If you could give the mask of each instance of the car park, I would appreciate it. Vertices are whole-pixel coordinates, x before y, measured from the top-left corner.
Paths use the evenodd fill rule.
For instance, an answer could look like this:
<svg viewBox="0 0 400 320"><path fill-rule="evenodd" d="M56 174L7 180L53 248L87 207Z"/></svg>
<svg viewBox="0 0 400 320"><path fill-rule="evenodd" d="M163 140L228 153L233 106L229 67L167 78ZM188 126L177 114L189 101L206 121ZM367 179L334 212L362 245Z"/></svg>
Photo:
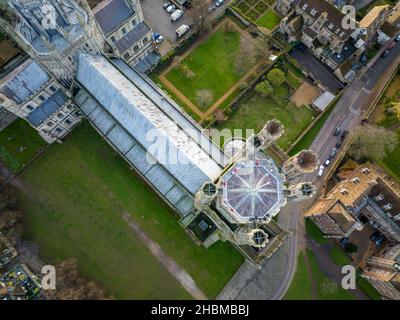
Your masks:
<svg viewBox="0 0 400 320"><path fill-rule="evenodd" d="M171 15L171 22L175 22L176 21L182 16L184 12L182 10L178 9L174 11Z"/></svg>
<svg viewBox="0 0 400 320"><path fill-rule="evenodd" d="M325 167L322 165L319 167L318 177L322 177L322 176L324 172Z"/></svg>
<svg viewBox="0 0 400 320"><path fill-rule="evenodd" d="M169 13L173 13L174 12L176 8L175 5L172 4L168 7L167 7L166 11Z"/></svg>

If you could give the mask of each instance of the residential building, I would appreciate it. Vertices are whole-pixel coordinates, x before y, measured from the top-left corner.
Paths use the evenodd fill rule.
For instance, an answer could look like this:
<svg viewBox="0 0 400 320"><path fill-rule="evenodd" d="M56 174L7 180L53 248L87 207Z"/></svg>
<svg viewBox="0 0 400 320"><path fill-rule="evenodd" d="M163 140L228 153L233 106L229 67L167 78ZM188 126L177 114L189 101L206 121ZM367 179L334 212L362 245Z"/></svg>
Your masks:
<svg viewBox="0 0 400 320"><path fill-rule="evenodd" d="M151 28L144 22L141 6L138 0L104 0L97 5L93 10L96 20L108 43L113 49L114 53L116 54L131 66L137 66L141 71L145 71L158 61L159 57L154 51L152 32Z"/></svg>
<svg viewBox="0 0 400 320"><path fill-rule="evenodd" d="M363 271L362 276L368 280L377 290L384 299L395 300L400 300L400 244L388 245L377 255L369 257L367 261L367 268Z"/></svg>
<svg viewBox="0 0 400 320"><path fill-rule="evenodd" d="M393 7L390 12L390 14L388 19L388 23L397 29L400 29L400 1L398 1Z"/></svg>
<svg viewBox="0 0 400 320"><path fill-rule="evenodd" d="M376 6L371 9L363 19L359 22L358 29L358 39L363 39L366 48L370 47L374 42L376 40L375 37L383 25L388 19L390 11L390 5L383 5L381 6Z"/></svg>
<svg viewBox="0 0 400 320"><path fill-rule="evenodd" d="M0 107L29 122L32 127L37 130L41 137L49 143L51 143L65 136L81 119L81 115L71 99L70 95L61 84L38 63L29 57L18 66L11 70L0 79Z"/></svg>
<svg viewBox="0 0 400 320"><path fill-rule="evenodd" d="M8 239L0 233L0 270L1 270L7 265L17 256L17 252Z"/></svg>

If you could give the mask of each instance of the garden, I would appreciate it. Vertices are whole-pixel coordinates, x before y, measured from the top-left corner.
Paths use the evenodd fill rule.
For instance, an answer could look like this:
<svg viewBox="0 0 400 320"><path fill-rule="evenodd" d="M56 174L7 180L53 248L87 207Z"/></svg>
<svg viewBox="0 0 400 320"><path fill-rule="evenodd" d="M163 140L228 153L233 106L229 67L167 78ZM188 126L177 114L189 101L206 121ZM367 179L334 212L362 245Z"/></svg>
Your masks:
<svg viewBox="0 0 400 320"><path fill-rule="evenodd" d="M244 130L249 129L253 129L256 133L260 131L267 121L274 119L281 121L285 128L285 132L278 142L278 144L283 150L287 150L297 138L312 122L316 115L315 111L306 105L298 107L290 101L291 95L298 87L303 80L295 75L289 70L285 72L278 68L272 68L266 75L262 77L254 89L249 90L239 101L226 111L227 115L227 120L214 124L220 129L240 129Z"/></svg>
<svg viewBox="0 0 400 320"><path fill-rule="evenodd" d="M241 15L245 18L257 24L258 26L266 28L270 31L274 30L279 24L281 19L277 13L273 10L274 0L239 0L233 5L233 9L237 11Z"/></svg>

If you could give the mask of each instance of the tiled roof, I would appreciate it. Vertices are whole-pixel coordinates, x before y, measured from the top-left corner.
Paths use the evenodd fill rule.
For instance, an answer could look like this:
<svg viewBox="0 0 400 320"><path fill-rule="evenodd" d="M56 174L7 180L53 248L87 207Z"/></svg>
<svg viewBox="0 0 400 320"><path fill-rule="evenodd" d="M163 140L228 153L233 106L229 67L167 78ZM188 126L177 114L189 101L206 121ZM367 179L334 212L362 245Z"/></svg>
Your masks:
<svg viewBox="0 0 400 320"><path fill-rule="evenodd" d="M27 119L33 126L38 127L61 108L62 108L69 98L60 89L51 96L39 106L28 115Z"/></svg>
<svg viewBox="0 0 400 320"><path fill-rule="evenodd" d="M110 0L100 3L94 10L96 19L99 25L103 32L107 35L113 31L117 28L132 15L135 13L130 6L123 0Z"/></svg>
<svg viewBox="0 0 400 320"><path fill-rule="evenodd" d="M150 28L143 22L142 22L138 24L122 38L115 43L115 45L120 53L123 53L133 46L132 45L138 41L147 34L150 30Z"/></svg>

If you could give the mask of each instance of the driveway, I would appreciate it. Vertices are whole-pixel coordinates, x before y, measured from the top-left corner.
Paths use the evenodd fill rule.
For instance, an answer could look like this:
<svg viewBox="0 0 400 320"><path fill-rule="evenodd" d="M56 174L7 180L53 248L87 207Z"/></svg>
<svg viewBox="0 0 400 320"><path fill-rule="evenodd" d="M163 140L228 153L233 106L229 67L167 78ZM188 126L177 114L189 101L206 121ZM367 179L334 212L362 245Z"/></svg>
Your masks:
<svg viewBox="0 0 400 320"><path fill-rule="evenodd" d="M333 71L323 64L313 55L306 49L301 50L297 48L293 48L289 53L292 57L296 59L307 73L312 79L319 82L323 86L333 93L336 93L340 90L344 88L344 85L333 75Z"/></svg>

